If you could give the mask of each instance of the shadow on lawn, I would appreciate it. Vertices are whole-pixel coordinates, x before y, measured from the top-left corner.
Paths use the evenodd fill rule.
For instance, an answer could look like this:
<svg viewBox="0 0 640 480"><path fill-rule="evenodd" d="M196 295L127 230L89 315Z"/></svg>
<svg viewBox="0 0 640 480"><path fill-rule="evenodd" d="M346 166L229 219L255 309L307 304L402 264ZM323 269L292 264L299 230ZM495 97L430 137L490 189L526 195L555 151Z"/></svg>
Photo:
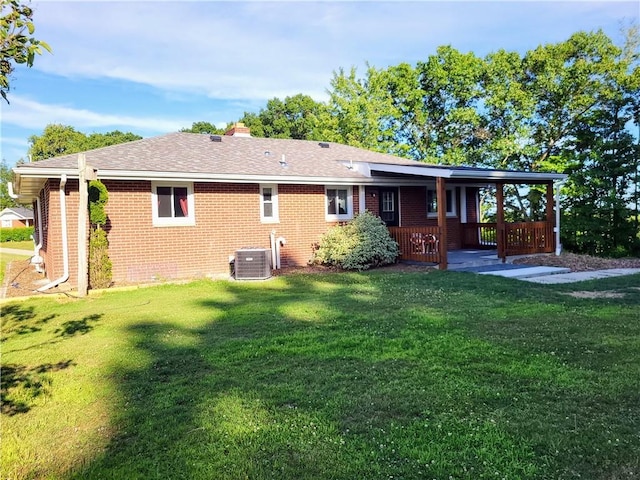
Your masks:
<svg viewBox="0 0 640 480"><path fill-rule="evenodd" d="M1 371L0 381L1 411L2 415L14 415L28 412L32 407L35 401L50 392L51 380L47 374L68 368L74 364L70 359L53 364L44 364L34 367L29 367L17 364L4 364L0 367Z"/></svg>
<svg viewBox="0 0 640 480"><path fill-rule="evenodd" d="M155 318L130 326L131 340L149 361L139 368L116 368L124 407L113 418L116 433L102 455L70 478L339 478L475 478L494 476L513 478L558 478L570 471L592 474L591 479L612 468L583 438L589 435L614 464L627 462L634 445L606 446L606 424L624 430L611 406L599 410L592 402L598 380L550 357L538 357L485 331L469 329L466 324L475 313L472 306L486 302L498 310L518 301L523 309L534 307L543 288L526 293L506 282L494 300L489 299L482 279L445 274L429 276L428 281L412 275L410 292L399 275L361 275L323 276L318 280L296 275L258 289L232 282L220 287L225 295L192 300L211 313L211 320L204 328L194 329ZM555 296L547 301L562 315L564 302ZM608 401L622 408L632 408L631 398L618 404L613 396ZM449 285L452 279L461 283L456 289ZM631 436L634 423L626 427Z"/></svg>
<svg viewBox="0 0 640 480"><path fill-rule="evenodd" d="M20 304L12 304L2 307L2 326L1 341L6 341L14 336L25 335L41 331L47 323L57 316L51 314L40 318L36 318L36 314L33 306L25 307Z"/></svg>
<svg viewBox="0 0 640 480"><path fill-rule="evenodd" d="M53 363L47 363L35 366L12 363L3 363L0 367L0 381L1 413L8 415L14 415L28 412L38 400L50 394L53 380L51 374L75 365L72 359ZM50 314L39 318L32 306L25 308L18 304L10 305L3 309L2 329L3 335L2 340L5 341L12 337L31 334L42 331L49 322L57 316ZM74 336L87 334L94 328L94 324L101 318L103 314L87 315L79 320L72 320L62 323L60 327L53 331L53 337L49 340L20 349L11 350L11 352L23 351L57 343Z"/></svg>

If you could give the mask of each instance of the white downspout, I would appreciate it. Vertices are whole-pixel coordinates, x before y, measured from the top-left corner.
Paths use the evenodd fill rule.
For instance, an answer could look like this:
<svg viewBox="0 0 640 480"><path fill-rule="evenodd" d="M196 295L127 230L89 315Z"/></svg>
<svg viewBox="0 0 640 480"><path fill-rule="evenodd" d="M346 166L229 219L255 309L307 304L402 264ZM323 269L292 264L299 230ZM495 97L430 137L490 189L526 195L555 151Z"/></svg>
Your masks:
<svg viewBox="0 0 640 480"><path fill-rule="evenodd" d="M68 240L67 229L66 206L65 188L67 180L66 174L62 174L60 182L59 195L60 193L60 209L62 225L61 224L62 233L61 231L63 252L63 275L57 279L42 287L36 290L39 292L43 292L60 284L68 280L69 276L69 263Z"/></svg>
<svg viewBox="0 0 640 480"><path fill-rule="evenodd" d="M277 230L273 229L270 234L271 257L271 263L272 269L278 268L276 266L277 259L276 246L276 231Z"/></svg>
<svg viewBox="0 0 640 480"><path fill-rule="evenodd" d="M43 242L42 223L42 218L40 201L39 197L36 197L36 207L38 218L38 243L34 247L34 255L31 260L31 263L35 265L35 268L38 273L42 273L44 271L41 269L42 259L39 254L42 247ZM18 200L20 196L15 193L13 187L13 182L9 181L7 184L7 189L9 197L13 199Z"/></svg>
<svg viewBox="0 0 640 480"><path fill-rule="evenodd" d="M36 197L36 210L38 225L38 242L34 248L34 256L30 262L35 265L35 268L38 273L43 273L42 265L43 261L42 257L40 255L40 251L42 247L43 243L42 218L42 209L39 197Z"/></svg>
<svg viewBox="0 0 640 480"><path fill-rule="evenodd" d="M555 242L556 244L555 255L558 256L562 253L562 246L560 242L560 193L561 187L565 182L564 180L556 183L555 206L555 214L556 218L555 225Z"/></svg>
<svg viewBox="0 0 640 480"><path fill-rule="evenodd" d="M279 269L281 268L281 264L280 247L282 245L284 246L286 243L286 239L283 237L278 237L276 241L276 268Z"/></svg>
<svg viewBox="0 0 640 480"><path fill-rule="evenodd" d="M366 200L365 185L359 185L358 187L359 213L365 212L366 208Z"/></svg>

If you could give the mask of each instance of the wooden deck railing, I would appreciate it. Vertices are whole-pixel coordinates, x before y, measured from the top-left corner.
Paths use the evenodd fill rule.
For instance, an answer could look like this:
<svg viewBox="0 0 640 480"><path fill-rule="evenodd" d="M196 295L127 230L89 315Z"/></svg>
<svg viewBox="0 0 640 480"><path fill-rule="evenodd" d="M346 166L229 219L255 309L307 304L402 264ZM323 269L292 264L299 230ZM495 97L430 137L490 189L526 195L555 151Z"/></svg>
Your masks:
<svg viewBox="0 0 640 480"><path fill-rule="evenodd" d="M487 249L497 249L497 223L461 223L462 231L462 248Z"/></svg>
<svg viewBox="0 0 640 480"><path fill-rule="evenodd" d="M440 231L439 227L424 226L426 227L388 227L389 232L398 244L400 249L400 260L404 260L435 263L440 263L439 247Z"/></svg>
<svg viewBox="0 0 640 480"><path fill-rule="evenodd" d="M553 230L553 222L538 221L532 222L505 223L503 228L499 229L496 223L472 223L462 224L462 237L461 242L462 248L485 249L498 249L498 257L538 253L552 253L555 248L555 236ZM441 232L438 226L424 226L422 227L388 227L389 232L399 245L400 251L400 260L407 260L440 264L441 260L439 250Z"/></svg>
<svg viewBox="0 0 640 480"><path fill-rule="evenodd" d="M503 242L498 242L498 228L496 223L472 223L462 224L462 248L468 248L481 249L485 248L505 250L497 254L512 255L517 255L539 253L552 253L555 248L555 238L553 230L553 222L539 221L531 222L504 223L504 229L501 233Z"/></svg>
<svg viewBox="0 0 640 480"><path fill-rule="evenodd" d="M505 253L507 256L512 255L516 255L540 253L550 253L554 251L555 247L555 239L552 222L539 221L537 222L528 222L506 223L504 232L505 238Z"/></svg>

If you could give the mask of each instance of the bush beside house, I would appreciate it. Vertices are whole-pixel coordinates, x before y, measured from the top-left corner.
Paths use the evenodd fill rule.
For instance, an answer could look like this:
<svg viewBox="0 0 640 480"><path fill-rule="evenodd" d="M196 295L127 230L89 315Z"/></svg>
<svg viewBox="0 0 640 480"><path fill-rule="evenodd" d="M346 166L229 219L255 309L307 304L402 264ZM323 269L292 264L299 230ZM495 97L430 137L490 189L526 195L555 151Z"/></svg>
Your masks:
<svg viewBox="0 0 640 480"><path fill-rule="evenodd" d="M363 270L388 264L394 263L399 255L398 245L390 235L388 230L381 218L367 211L365 211L355 216L353 220L344 225L338 225L328 230L322 237L318 248L314 256L314 263L318 263L336 266L348 270Z"/></svg>

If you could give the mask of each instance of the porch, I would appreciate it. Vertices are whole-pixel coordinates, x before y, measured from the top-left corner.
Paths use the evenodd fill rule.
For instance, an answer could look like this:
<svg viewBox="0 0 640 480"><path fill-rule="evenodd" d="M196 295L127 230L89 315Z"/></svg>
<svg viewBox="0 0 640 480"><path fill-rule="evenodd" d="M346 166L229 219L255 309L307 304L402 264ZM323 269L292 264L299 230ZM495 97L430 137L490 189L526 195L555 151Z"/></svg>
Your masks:
<svg viewBox="0 0 640 480"><path fill-rule="evenodd" d="M446 233L443 238L443 229L439 226L403 227L388 227L389 232L399 245L400 253L399 261L411 261L437 264L440 269L446 269L454 264L476 261L480 257L486 257L491 255L490 251L494 251L495 258L505 262L507 256L522 255L541 253L551 253L555 251L554 220L546 221L503 223L465 223L461 224L462 237L461 242L462 250L449 250L446 243ZM462 260L465 250L468 258L466 262ZM473 255L468 251L474 251Z"/></svg>

